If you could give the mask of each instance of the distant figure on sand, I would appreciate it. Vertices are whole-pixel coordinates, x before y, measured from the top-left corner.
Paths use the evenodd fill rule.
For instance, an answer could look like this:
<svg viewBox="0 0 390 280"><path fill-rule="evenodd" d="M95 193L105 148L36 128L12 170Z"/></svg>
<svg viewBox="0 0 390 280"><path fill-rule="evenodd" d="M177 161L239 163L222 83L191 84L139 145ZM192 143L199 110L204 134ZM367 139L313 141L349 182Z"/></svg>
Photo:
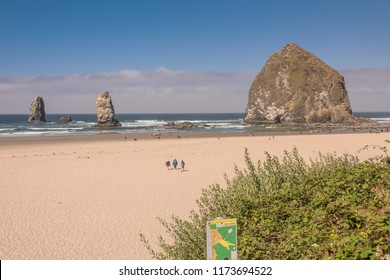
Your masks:
<svg viewBox="0 0 390 280"><path fill-rule="evenodd" d="M181 172L185 171L185 163L182 159L181 162Z"/></svg>
<svg viewBox="0 0 390 280"><path fill-rule="evenodd" d="M177 169L178 162L175 158L173 161L174 170L175 169Z"/></svg>
<svg viewBox="0 0 390 280"><path fill-rule="evenodd" d="M170 161L169 160L167 161L166 162L165 164L167 168L169 170L170 165Z"/></svg>

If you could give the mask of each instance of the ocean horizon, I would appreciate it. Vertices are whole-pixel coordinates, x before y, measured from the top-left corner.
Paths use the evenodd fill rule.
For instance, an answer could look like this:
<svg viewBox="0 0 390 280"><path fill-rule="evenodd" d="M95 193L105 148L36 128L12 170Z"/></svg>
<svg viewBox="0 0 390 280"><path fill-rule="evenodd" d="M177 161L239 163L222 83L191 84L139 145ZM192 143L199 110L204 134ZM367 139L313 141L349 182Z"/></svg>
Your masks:
<svg viewBox="0 0 390 280"><path fill-rule="evenodd" d="M95 127L96 123L96 114L70 114L72 118L75 122L70 124L58 124L59 119L67 114L46 114L46 118L47 122L38 124L27 122L28 114L0 114L0 137L21 136L71 135L109 133L137 133L176 132L202 132L206 133L210 132L227 133L247 133L253 131L276 132L282 129L276 125L269 124L259 125L251 125L243 122L244 113L177 113L125 114L116 114L117 119L121 122L122 126L109 128L101 128ZM390 123L390 112L355 112L353 116L371 119L376 121L381 124L385 124ZM188 121L198 126L196 128L186 129L177 129L164 126L169 122L174 122L178 123ZM287 128L291 131L295 128Z"/></svg>

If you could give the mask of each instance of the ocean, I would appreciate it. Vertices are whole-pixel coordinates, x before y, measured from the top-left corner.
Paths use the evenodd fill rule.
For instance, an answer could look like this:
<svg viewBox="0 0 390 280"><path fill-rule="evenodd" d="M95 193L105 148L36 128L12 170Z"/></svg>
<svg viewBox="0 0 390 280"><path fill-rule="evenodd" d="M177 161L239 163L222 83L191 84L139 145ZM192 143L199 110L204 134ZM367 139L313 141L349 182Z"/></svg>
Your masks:
<svg viewBox="0 0 390 280"><path fill-rule="evenodd" d="M254 126L243 123L243 113L210 113L208 114L201 113L197 114L116 114L117 119L122 123L122 126L110 128L98 128L93 126L96 124L96 114L72 114L71 116L75 123L69 124L58 124L57 122L64 114L46 114L47 123L35 124L27 122L28 115L24 114L0 115L0 137L31 136L68 135L110 133L154 133L159 131L163 132L199 132L238 133L247 133L255 130L267 132L278 131L280 127L273 125L258 125ZM355 116L373 119L381 123L390 123L390 112L363 112L361 113L354 113ZM181 130L165 127L165 123L172 122L180 122L189 121L199 127L195 128Z"/></svg>

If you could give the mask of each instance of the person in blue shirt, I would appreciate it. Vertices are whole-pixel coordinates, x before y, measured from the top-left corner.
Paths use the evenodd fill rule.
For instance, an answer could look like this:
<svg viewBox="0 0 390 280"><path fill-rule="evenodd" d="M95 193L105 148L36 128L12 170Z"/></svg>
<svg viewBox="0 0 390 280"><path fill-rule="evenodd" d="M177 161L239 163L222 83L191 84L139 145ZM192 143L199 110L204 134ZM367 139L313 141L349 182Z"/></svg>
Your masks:
<svg viewBox="0 0 390 280"><path fill-rule="evenodd" d="M177 169L178 162L175 158L173 161L174 170L175 169Z"/></svg>

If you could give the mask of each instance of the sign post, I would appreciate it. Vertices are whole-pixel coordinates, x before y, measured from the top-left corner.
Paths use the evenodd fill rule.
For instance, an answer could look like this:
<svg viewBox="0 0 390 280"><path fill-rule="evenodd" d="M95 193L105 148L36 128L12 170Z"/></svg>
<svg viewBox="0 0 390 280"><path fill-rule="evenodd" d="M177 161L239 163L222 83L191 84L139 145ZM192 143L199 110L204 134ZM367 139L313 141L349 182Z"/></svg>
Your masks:
<svg viewBox="0 0 390 280"><path fill-rule="evenodd" d="M237 260L237 220L234 218L217 218L207 222L207 260Z"/></svg>

